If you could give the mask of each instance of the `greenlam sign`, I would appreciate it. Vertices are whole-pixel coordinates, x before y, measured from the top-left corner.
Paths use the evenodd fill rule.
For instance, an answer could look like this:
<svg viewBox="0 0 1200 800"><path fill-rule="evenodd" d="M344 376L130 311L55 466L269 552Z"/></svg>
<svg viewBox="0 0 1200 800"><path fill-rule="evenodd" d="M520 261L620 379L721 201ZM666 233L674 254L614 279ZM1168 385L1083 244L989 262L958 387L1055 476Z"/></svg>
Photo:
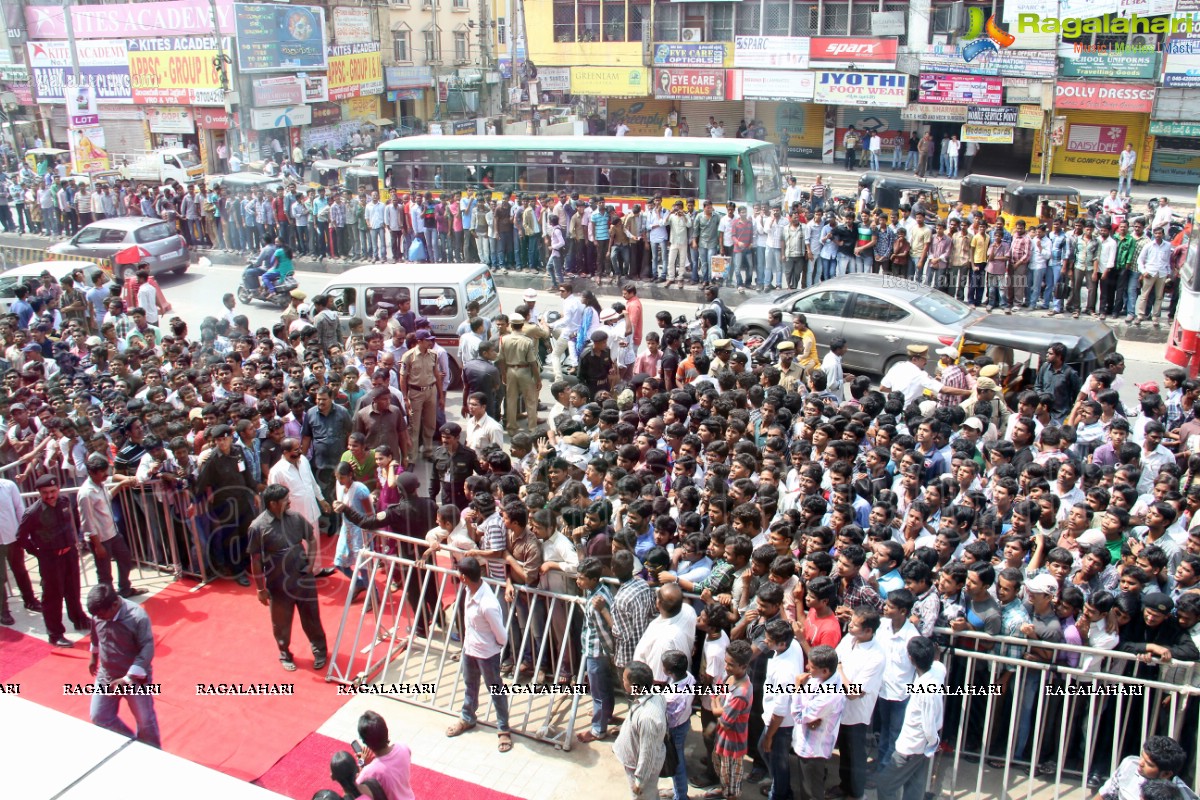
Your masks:
<svg viewBox="0 0 1200 800"><path fill-rule="evenodd" d="M1093 48L1081 45L1061 48L1059 58L1062 77L1087 77L1152 80L1158 77L1159 54L1155 50L1138 48L1110 49L1100 45Z"/></svg>

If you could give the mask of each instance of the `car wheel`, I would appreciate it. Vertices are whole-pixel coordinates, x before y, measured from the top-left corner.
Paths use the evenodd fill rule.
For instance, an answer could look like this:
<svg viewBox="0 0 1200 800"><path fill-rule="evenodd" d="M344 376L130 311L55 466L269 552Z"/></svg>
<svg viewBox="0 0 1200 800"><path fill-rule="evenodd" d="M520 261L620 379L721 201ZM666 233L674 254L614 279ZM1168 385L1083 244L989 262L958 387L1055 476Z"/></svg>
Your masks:
<svg viewBox="0 0 1200 800"><path fill-rule="evenodd" d="M177 276L181 276L185 274L187 270L189 265L185 264L185 265L170 270L171 273Z"/></svg>
<svg viewBox="0 0 1200 800"><path fill-rule="evenodd" d="M748 326L747 332L748 336L756 336L761 338L765 338L769 335L769 331L765 328L755 325Z"/></svg>
<svg viewBox="0 0 1200 800"><path fill-rule="evenodd" d="M449 358L450 383L449 387L451 391L458 391L464 388L462 370L454 358Z"/></svg>

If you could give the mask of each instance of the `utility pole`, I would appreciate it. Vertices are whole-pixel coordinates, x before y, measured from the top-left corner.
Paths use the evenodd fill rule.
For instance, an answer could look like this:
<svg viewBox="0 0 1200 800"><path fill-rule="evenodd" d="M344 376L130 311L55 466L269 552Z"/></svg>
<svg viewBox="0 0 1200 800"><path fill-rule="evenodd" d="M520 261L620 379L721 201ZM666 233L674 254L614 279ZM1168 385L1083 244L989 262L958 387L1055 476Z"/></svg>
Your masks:
<svg viewBox="0 0 1200 800"><path fill-rule="evenodd" d="M77 52L73 26L72 12L69 0L62 0L64 21L72 68L72 76L69 87L64 87L64 101L68 89L81 86L81 71ZM75 155L75 139L72 135L74 127L70 112L70 107L68 103L67 108L68 145L71 152L71 159L73 171L77 171Z"/></svg>
<svg viewBox="0 0 1200 800"><path fill-rule="evenodd" d="M480 106L484 116L490 116L490 91L487 80L487 74L491 67L490 46L490 34L491 30L489 9L488 4L490 0L479 0L479 41L482 72L480 82Z"/></svg>
<svg viewBox="0 0 1200 800"><path fill-rule="evenodd" d="M214 65L222 94L227 123L225 147L230 156L236 151L230 139L232 133L235 129L233 125L234 114L232 108L230 71L233 62L230 56L226 53L223 35L221 31L216 0L210 0L210 11L212 18L213 33L216 41L218 54L214 58ZM218 158L218 167L221 164Z"/></svg>

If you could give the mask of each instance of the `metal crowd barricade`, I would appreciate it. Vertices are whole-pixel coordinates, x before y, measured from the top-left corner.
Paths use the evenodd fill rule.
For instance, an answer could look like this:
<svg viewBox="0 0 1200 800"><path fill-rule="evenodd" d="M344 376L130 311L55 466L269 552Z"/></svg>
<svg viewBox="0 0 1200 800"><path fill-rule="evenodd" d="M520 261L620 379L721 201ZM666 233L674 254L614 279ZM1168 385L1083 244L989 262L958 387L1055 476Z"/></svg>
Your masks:
<svg viewBox="0 0 1200 800"><path fill-rule="evenodd" d="M209 579L210 570L198 531L197 511L185 494L168 489L161 481L151 481L141 486L126 488L114 496L112 504L114 519L130 550L133 564L131 579L139 581L168 574L175 581L185 575L196 577L203 583ZM93 557L89 549L80 554L81 588L85 590L98 583ZM59 494L78 513L78 487L63 486ZM26 552L25 564L32 580L38 580L37 558ZM22 490L21 497L27 506L40 498L38 492ZM10 598L17 596L17 585L11 576L4 589ZM112 566L115 582L117 565Z"/></svg>
<svg viewBox="0 0 1200 800"><path fill-rule="evenodd" d="M414 685L422 691L391 694L393 698L458 717L464 693L464 674L461 665L465 594L450 556L443 549L431 563L418 562L412 555L426 551L426 540L377 531L374 548L360 550L355 573L370 575L370 586L355 610L351 582L332 651L327 680L358 688L368 683ZM514 665L514 677L525 660L552 676L571 676L567 691L534 687L533 683L510 681L509 706L509 723L513 732L569 750L572 746L580 697L575 688L582 684L585 671L572 630L583 624L582 597L518 586L512 602L505 602L505 583L484 577L502 603L509 640L501 659ZM495 725L488 687L481 684L478 713L480 723Z"/></svg>
<svg viewBox="0 0 1200 800"><path fill-rule="evenodd" d="M1131 674L1142 662L1137 655L1088 647L941 629L936 633L952 638L942 657L947 668L947 687L1003 687L1002 694L948 695L942 740L952 747L934 767L930 790L936 786L954 796L1031 798L1052 789L1054 799L1079 791L1088 774L1112 775L1123 756L1140 752L1141 743L1152 734L1168 735L1178 740L1194 737L1200 693L1196 684L1198 664L1171 661L1169 681L1153 680ZM1056 663L1042 663L1000 654L1002 645L1051 650L1054 662L1064 653L1076 653L1087 670ZM1025 713L1031 757L1027 762L1013 753ZM1194 787L1200 777L1200 759L1193 758L1191 775L1184 778ZM975 640L994 643L994 651L968 649ZM1039 773L1039 764L1053 764L1053 773ZM1002 769L986 766L992 760L1004 762Z"/></svg>

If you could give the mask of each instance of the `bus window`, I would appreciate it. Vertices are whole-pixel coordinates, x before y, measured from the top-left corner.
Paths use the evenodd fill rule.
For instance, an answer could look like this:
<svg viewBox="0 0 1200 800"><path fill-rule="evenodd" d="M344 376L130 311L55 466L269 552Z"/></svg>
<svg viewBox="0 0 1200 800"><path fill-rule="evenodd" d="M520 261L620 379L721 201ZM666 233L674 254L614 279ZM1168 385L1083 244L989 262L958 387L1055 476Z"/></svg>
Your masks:
<svg viewBox="0 0 1200 800"><path fill-rule="evenodd" d="M628 195L637 193L636 170L626 167L620 168L600 167L601 176L606 174L608 186L604 191L614 195Z"/></svg>
<svg viewBox="0 0 1200 800"><path fill-rule="evenodd" d="M442 163L443 186L446 191L461 191L473 185L471 168L468 162Z"/></svg>
<svg viewBox="0 0 1200 800"><path fill-rule="evenodd" d="M713 202L714 206L723 206L728 200L729 196L727 163L723 160L707 159L705 168L706 182L704 190L704 198Z"/></svg>
<svg viewBox="0 0 1200 800"><path fill-rule="evenodd" d="M524 181L521 191L526 191L538 193L550 192L555 190L554 182L551 176L551 168L543 165L531 165L522 169ZM520 175L517 184L522 184Z"/></svg>
<svg viewBox="0 0 1200 800"><path fill-rule="evenodd" d="M665 168L653 168L643 167L638 173L638 188L640 193L648 198L656 194L669 195L673 192L670 187L670 171Z"/></svg>
<svg viewBox="0 0 1200 800"><path fill-rule="evenodd" d="M670 182L674 188L673 190L685 197L696 198L698 193L698 169L694 168L687 168L685 169L675 169L671 170Z"/></svg>

